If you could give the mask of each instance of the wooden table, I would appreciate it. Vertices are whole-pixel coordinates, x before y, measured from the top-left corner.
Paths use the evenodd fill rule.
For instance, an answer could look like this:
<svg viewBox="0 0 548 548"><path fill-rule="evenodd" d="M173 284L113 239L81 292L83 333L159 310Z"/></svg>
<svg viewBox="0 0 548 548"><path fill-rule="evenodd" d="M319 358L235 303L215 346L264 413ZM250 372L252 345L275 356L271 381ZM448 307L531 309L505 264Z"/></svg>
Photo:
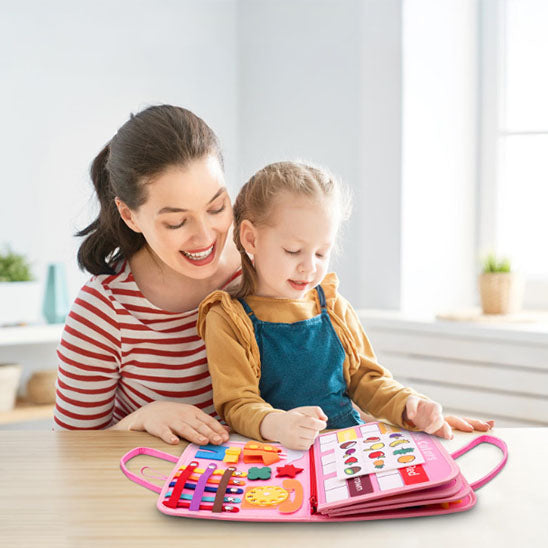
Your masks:
<svg viewBox="0 0 548 548"><path fill-rule="evenodd" d="M548 481L544 466L548 449L548 428L500 428L493 433L506 441L509 447L509 461L498 477L478 491L478 504L469 512L444 516L382 521L310 524L232 523L168 517L155 509L157 495L127 479L119 468L120 456L136 446L150 446L179 456L184 445L169 446L145 433L108 431L80 432L52 432L0 431L0 546L58 547L105 546L185 546L222 546L228 548L277 546L285 548L313 544L314 548L338 546L411 547L506 547L518 543L522 547L542 544L548 508ZM497 463L500 454L497 448L483 444L457 461L470 482L481 477ZM137 473L147 464L164 475L170 472L172 464L149 457L140 456L129 462L129 469ZM446 446L451 452L469 441L473 434L458 434Z"/></svg>

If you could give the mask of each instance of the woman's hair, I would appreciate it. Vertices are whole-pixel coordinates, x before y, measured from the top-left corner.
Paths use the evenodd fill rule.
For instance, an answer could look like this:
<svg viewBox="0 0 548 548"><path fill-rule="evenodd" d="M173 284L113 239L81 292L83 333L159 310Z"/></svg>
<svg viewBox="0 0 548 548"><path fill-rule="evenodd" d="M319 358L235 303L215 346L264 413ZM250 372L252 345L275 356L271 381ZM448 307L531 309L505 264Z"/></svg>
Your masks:
<svg viewBox="0 0 548 548"><path fill-rule="evenodd" d="M253 175L249 181L242 187L233 206L234 216L234 227L233 238L242 260L242 280L240 286L232 295L237 298L243 298L255 292L257 285L257 274L255 268L240 239L240 229L242 221L247 220L256 226L267 225L277 199L282 193L287 192L317 200L330 199L334 212L342 222L350 216L350 199L346 191L335 177L325 169L301 163L287 161L275 163L268 165Z"/></svg>
<svg viewBox="0 0 548 548"><path fill-rule="evenodd" d="M172 166L186 166L189 162L211 155L216 156L223 167L223 160L219 142L215 134L204 121L185 108L168 105L150 107L130 117L92 162L90 173L100 205L98 217L88 226L75 235L85 237L78 251L78 265L93 274L114 274L114 264L121 259L129 259L146 243L143 235L130 229L120 216L114 200L116 196L134 211L147 201L146 185L153 178Z"/></svg>

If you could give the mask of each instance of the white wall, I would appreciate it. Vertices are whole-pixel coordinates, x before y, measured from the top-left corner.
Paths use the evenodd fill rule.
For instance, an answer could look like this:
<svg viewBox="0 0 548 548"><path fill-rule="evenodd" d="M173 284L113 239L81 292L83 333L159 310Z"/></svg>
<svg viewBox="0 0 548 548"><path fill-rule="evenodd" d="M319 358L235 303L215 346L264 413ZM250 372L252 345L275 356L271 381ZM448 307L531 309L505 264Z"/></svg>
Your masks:
<svg viewBox="0 0 548 548"><path fill-rule="evenodd" d="M341 278L343 291L356 306L395 307L399 306L400 214L401 50L401 2L397 0L344 1L322 0L291 1L243 0L238 3L239 108L240 114L239 137L242 181L267 163L284 159L304 159L326 166L341 177L354 193L354 213L341 238L342 252L333 265Z"/></svg>
<svg viewBox="0 0 548 548"><path fill-rule="evenodd" d="M476 281L475 230L476 224L478 63L477 48L478 5L476 0L405 0L403 15L403 119L402 228L401 309L406 312L434 313L468 306L477 301Z"/></svg>
<svg viewBox="0 0 548 548"><path fill-rule="evenodd" d="M234 179L238 152L237 131L236 2L224 0L188 1L164 0L90 0L83 2L64 0L23 0L0 3L0 117L2 124L0 151L2 166L0 184L0 246L9 242L13 249L26 254L33 261L35 275L43 278L47 261L66 262L71 299L88 276L78 271L75 259L78 242L72 235L92 218L91 187L88 171L92 159L130 114L151 104L170 103L186 106L205 119L219 135L223 143L229 181Z"/></svg>
<svg viewBox="0 0 548 548"><path fill-rule="evenodd" d="M75 259L78 242L72 235L92 218L91 187L88 171L92 158L132 112L151 104L166 102L187 106L202 117L218 132L224 147L228 181L235 190L263 164L285 158L299 158L323 164L342 177L355 195L353 216L342 234L342 253L334 262L345 295L358 307L431 310L474 300L473 275L475 144L475 0L131 0L71 2L67 0L0 2L0 100L2 177L0 181L0 244L7 242L33 259L37 276L43 277L47 261L62 261L67 264L71 299L88 275L78 272Z"/></svg>

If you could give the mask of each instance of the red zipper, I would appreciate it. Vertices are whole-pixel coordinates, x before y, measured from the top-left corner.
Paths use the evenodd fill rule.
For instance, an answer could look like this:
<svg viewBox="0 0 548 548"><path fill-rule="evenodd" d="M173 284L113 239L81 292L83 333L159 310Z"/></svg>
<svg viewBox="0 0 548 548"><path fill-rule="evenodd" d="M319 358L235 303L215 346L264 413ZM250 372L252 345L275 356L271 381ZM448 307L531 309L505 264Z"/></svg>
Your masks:
<svg viewBox="0 0 548 548"><path fill-rule="evenodd" d="M316 514L317 510L317 496L316 477L316 473L314 451L314 444L309 451L309 455L310 477L311 495L309 500L311 508L311 514Z"/></svg>

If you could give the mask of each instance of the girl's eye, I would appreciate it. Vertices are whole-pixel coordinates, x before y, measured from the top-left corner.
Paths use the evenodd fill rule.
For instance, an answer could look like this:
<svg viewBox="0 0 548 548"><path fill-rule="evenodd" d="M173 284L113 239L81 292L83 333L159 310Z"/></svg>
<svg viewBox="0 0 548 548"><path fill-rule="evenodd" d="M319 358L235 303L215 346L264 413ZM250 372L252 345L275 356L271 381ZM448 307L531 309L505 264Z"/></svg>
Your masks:
<svg viewBox="0 0 548 548"><path fill-rule="evenodd" d="M181 228L186 222L186 219L184 219L180 224L176 225L172 225L166 224L166 228L174 230L175 229Z"/></svg>
<svg viewBox="0 0 548 548"><path fill-rule="evenodd" d="M214 210L210 210L209 213L214 214L218 214L222 212L226 209L226 205L224 202L223 205L218 209Z"/></svg>
<svg viewBox="0 0 548 548"><path fill-rule="evenodd" d="M324 258L324 255L322 254L317 253L316 256L319 258Z"/></svg>
<svg viewBox="0 0 548 548"><path fill-rule="evenodd" d="M284 251L289 254L291 255L295 255L299 253L300 252L299 250L295 251L292 251L284 248Z"/></svg>

